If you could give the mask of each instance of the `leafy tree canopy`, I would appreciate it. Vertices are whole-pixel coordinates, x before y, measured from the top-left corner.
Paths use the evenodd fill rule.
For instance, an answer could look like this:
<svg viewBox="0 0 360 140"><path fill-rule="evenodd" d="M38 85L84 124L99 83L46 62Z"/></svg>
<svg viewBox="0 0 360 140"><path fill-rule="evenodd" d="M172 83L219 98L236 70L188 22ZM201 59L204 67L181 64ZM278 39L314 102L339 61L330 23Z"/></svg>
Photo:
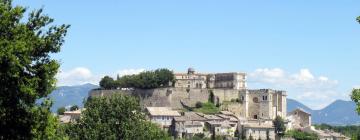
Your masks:
<svg viewBox="0 0 360 140"><path fill-rule="evenodd" d="M107 97L99 97L91 98L86 102L85 106L86 110L82 112L82 116L78 123L70 125L66 132L70 137L76 139L119 139L130 140L137 139L141 140L152 139L169 139L169 136L165 132L161 130L154 124L150 122L145 120L145 116L141 112L140 106L138 100L134 97L117 94Z"/></svg>
<svg viewBox="0 0 360 140"><path fill-rule="evenodd" d="M70 111L74 111L79 109L80 108L76 105L74 105L70 107Z"/></svg>
<svg viewBox="0 0 360 140"><path fill-rule="evenodd" d="M360 116L360 89L353 89L352 92L351 97L352 101L354 101L355 102L357 106L356 110Z"/></svg>
<svg viewBox="0 0 360 140"><path fill-rule="evenodd" d="M288 136L293 138L297 140L317 140L319 139L317 135L312 133L303 132L298 130L290 130L286 132L285 136Z"/></svg>
<svg viewBox="0 0 360 140"><path fill-rule="evenodd" d="M115 89L116 87L114 79L109 76L106 76L102 78L99 83L100 87L104 88L105 89Z"/></svg>
<svg viewBox="0 0 360 140"><path fill-rule="evenodd" d="M64 115L64 113L66 110L66 108L65 107L61 107L57 109L57 114L60 115Z"/></svg>
<svg viewBox="0 0 360 140"><path fill-rule="evenodd" d="M119 77L115 80L109 76L105 76L100 82L100 87L104 89L128 88L151 89L154 88L172 86L168 84L171 82L174 82L174 76L173 72L167 69L157 69L154 71L147 71L134 75L128 75L120 77Z"/></svg>
<svg viewBox="0 0 360 140"><path fill-rule="evenodd" d="M12 0L0 0L0 121L0 139L53 139L55 136L56 118L50 113L49 109L52 103L46 99L39 105L34 102L38 99L45 98L54 88L56 81L54 77L58 71L59 65L57 61L50 58L50 54L59 52L64 40L69 25L62 25L58 26L50 24L55 20L43 14L43 10L41 9L30 12L28 18L23 18L27 9L21 6L12 6Z"/></svg>

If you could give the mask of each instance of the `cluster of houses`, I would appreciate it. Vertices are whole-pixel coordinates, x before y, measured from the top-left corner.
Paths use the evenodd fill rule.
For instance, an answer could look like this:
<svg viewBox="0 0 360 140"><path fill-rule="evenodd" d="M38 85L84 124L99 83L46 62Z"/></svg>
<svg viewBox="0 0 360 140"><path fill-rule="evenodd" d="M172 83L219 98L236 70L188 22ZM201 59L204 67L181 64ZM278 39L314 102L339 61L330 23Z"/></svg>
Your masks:
<svg viewBox="0 0 360 140"><path fill-rule="evenodd" d="M190 138L197 134L201 134L207 137L218 136L222 136L231 138L236 136L238 138L242 133L248 140L251 136L255 139L275 139L274 127L272 125L272 121L258 120L249 121L245 119L238 118L234 113L227 111L222 111L218 114L205 114L197 112L184 112L180 113L171 109L167 107L147 107L146 112L148 119L157 124L162 128L166 130L172 134L176 138Z"/></svg>
<svg viewBox="0 0 360 140"><path fill-rule="evenodd" d="M309 113L300 108L298 108L288 114L286 119L288 123L287 124L287 130L300 130L304 132L312 133L316 134L319 138L321 140L349 140L351 139L345 136L340 133L335 132L330 130L323 130L315 129L311 122L311 113Z"/></svg>
<svg viewBox="0 0 360 140"><path fill-rule="evenodd" d="M146 113L149 120L159 125L163 129L169 132L176 138L190 138L197 134L200 134L206 137L218 136L222 136L230 138L238 137L248 139L262 139L264 140L269 139L274 140L276 136L272 120L258 119L250 120L236 116L234 113L227 111L222 111L218 114L205 114L198 112L184 112L180 113L167 107L146 107ZM351 139L339 133L328 130L318 130L311 126L311 114L301 109L296 109L288 114L285 120L287 130L300 130L304 132L313 133L317 134L320 140L348 140ZM285 138L289 140L293 138Z"/></svg>

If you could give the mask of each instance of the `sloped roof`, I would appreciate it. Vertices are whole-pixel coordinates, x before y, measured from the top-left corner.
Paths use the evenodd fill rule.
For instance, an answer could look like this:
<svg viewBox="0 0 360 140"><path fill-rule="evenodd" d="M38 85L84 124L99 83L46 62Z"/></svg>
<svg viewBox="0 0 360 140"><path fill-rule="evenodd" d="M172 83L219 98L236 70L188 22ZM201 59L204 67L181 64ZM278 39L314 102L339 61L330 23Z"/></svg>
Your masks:
<svg viewBox="0 0 360 140"><path fill-rule="evenodd" d="M150 115L153 116L181 116L179 112L169 109L171 108L165 107L148 107L146 108Z"/></svg>

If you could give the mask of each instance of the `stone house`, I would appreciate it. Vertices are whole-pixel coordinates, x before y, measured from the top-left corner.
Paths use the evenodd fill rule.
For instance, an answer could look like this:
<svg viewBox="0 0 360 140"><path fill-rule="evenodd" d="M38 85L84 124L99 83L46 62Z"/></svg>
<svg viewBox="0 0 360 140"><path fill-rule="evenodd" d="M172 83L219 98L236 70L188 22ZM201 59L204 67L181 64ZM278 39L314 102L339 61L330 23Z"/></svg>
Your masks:
<svg viewBox="0 0 360 140"><path fill-rule="evenodd" d="M206 119L202 117L195 112L184 112L182 116L173 117L175 118L172 120L172 124L170 128L170 131L173 136L177 138L187 138L191 137L196 134L200 133L204 133L204 124L206 120Z"/></svg>
<svg viewBox="0 0 360 140"><path fill-rule="evenodd" d="M188 138L196 134L202 133L203 134L207 137L211 137L213 135L229 136L233 137L237 128L238 121L236 117L229 114L219 114L207 115L202 113L192 112L184 112L182 116L176 117L173 119L170 131L172 135L176 138Z"/></svg>
<svg viewBox="0 0 360 140"><path fill-rule="evenodd" d="M245 136L246 139L250 139L250 137L251 137L256 140L259 139L265 140L268 138L271 140L275 140L275 129L272 124L268 123L259 123L253 122L255 123L249 123L242 125L239 128L240 132L240 136L241 135Z"/></svg>
<svg viewBox="0 0 360 140"><path fill-rule="evenodd" d="M214 121L207 121L205 124L205 126L209 131L212 135L219 136L225 136L234 137L237 127L237 123L232 122L225 120L227 121L216 121L212 120Z"/></svg>
<svg viewBox="0 0 360 140"><path fill-rule="evenodd" d="M310 127L311 125L311 113L309 113L300 108L294 110L288 114L287 118L289 121L288 125L287 126L288 129L301 129L306 127Z"/></svg>
<svg viewBox="0 0 360 140"><path fill-rule="evenodd" d="M81 115L81 112L86 109L77 109L79 110L71 111L66 111L65 110L64 115L60 115L59 118L60 122L62 123L66 123L75 122L80 119Z"/></svg>
<svg viewBox="0 0 360 140"><path fill-rule="evenodd" d="M164 129L168 129L171 124L174 117L182 116L178 112L170 109L171 108L165 107L146 107L146 112L148 117L150 121L155 123L159 125L160 127Z"/></svg>
<svg viewBox="0 0 360 140"><path fill-rule="evenodd" d="M307 127L302 130L309 133L313 133L317 134L320 140L349 140L351 139L345 136L340 133L334 132L335 131L325 130L320 130L316 129L312 126L308 127Z"/></svg>

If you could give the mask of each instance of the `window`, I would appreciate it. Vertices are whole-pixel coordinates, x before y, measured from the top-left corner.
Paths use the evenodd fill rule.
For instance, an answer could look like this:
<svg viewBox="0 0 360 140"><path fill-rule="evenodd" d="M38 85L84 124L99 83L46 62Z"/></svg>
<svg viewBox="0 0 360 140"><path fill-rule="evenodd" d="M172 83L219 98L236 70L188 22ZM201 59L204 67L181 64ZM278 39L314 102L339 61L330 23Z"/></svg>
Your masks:
<svg viewBox="0 0 360 140"><path fill-rule="evenodd" d="M267 96L262 96L263 100L266 101L267 100Z"/></svg>
<svg viewBox="0 0 360 140"><path fill-rule="evenodd" d="M256 97L254 97L253 100L254 103L259 103L259 99Z"/></svg>

